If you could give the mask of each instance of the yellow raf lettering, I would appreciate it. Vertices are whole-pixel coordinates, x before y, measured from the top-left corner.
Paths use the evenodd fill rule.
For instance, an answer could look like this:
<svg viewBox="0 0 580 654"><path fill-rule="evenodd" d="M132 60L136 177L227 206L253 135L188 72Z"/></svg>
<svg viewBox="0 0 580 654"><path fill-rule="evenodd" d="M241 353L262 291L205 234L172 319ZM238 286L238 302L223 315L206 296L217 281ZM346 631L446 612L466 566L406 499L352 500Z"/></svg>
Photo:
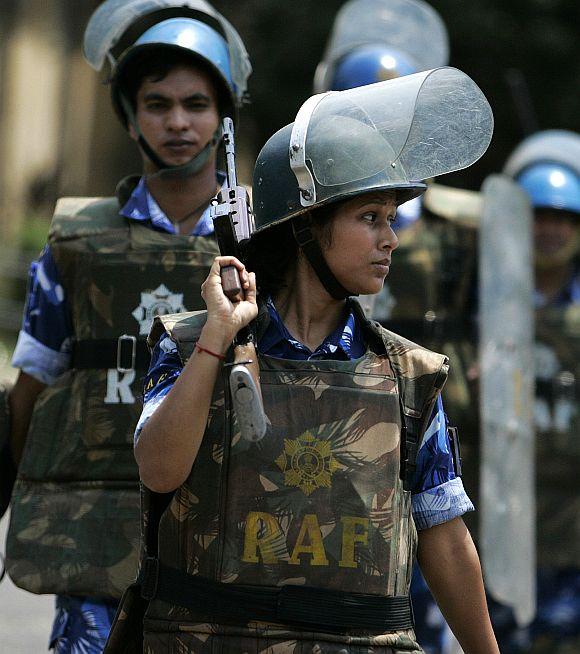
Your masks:
<svg viewBox="0 0 580 654"><path fill-rule="evenodd" d="M300 554L306 554L311 555L310 565L315 566L328 566L329 562L326 557L320 527L316 515L307 513L304 517L294 549L288 563L295 565L300 565ZM310 544L304 543L307 537Z"/></svg>
<svg viewBox="0 0 580 654"><path fill-rule="evenodd" d="M153 379L150 378L146 386L145 391L147 391L151 390L154 386L154 384Z"/></svg>
<svg viewBox="0 0 580 654"><path fill-rule="evenodd" d="M341 520L342 524L342 555L339 563L339 567L350 568L357 568L358 565L355 559L355 543L368 544L369 519L347 516L342 516Z"/></svg>
<svg viewBox="0 0 580 654"><path fill-rule="evenodd" d="M299 565L305 563L311 566L326 566L330 564L326 554L322 532L316 514L305 514L302 520L296 542L289 558L286 548L287 539L275 517L267 512L250 512L246 520L244 536L244 547L242 561L248 563L276 564L286 560L291 565ZM370 521L367 517L341 516L342 538L341 557L338 563L339 567L356 569L359 565L356 556L357 546L368 546ZM308 557L301 560L301 556Z"/></svg>
<svg viewBox="0 0 580 654"><path fill-rule="evenodd" d="M264 512L252 512L248 514L246 521L244 539L244 552L241 560L248 563L259 563L259 558L258 553L260 554L264 563L269 564L278 563L278 558L275 553L273 545L275 541L281 538L282 534L279 526L274 516Z"/></svg>

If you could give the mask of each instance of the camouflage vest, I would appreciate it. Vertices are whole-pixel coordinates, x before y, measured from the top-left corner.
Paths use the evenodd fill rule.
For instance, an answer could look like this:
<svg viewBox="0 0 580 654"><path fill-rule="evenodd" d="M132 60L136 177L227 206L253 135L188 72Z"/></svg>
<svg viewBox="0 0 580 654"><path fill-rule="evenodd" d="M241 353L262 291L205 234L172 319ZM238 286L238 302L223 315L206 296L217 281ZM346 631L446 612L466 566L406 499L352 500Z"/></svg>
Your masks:
<svg viewBox="0 0 580 654"><path fill-rule="evenodd" d="M268 589L292 585L379 596L408 596L416 539L409 491L404 491L400 473L402 408L426 424L436 397L447 376L447 359L381 329L379 353L369 350L362 358L352 361L292 361L260 356L260 376L265 409L271 424L265 437L257 445L241 439L229 403L227 366L215 387L204 439L188 480L179 488L161 518L159 536L159 563L193 576L228 584L254 586L258 597ZM197 611L152 599L145 620L145 650L150 653L170 651L205 652L358 652L372 647L374 652L422 652L411 629L382 633L360 630L356 634L307 632L285 625L251 621L241 624L204 615L203 607ZM159 319L176 341L184 363L191 353L205 314L194 314L188 317L166 317Z"/></svg>
<svg viewBox="0 0 580 654"><path fill-rule="evenodd" d="M580 500L578 480L580 463L580 304L561 309L548 308L538 311L536 317L536 363L537 385L535 411L536 433L537 517L538 562L541 566L572 567L580 570Z"/></svg>
<svg viewBox="0 0 580 654"><path fill-rule="evenodd" d="M38 396L12 501L12 515L8 543L8 572L15 583L30 592L118 597L136 574L139 545L139 493L138 472L133 453L133 432L141 410L141 378L146 369L118 371L115 360L103 355L101 367L75 368L74 347L72 367ZM202 308L199 289L218 250L213 238L181 236L159 232L120 216L118 199L75 199L59 200L48 241L58 267L71 312L73 332L77 342L116 345L118 337L125 334L144 339L155 315Z"/></svg>

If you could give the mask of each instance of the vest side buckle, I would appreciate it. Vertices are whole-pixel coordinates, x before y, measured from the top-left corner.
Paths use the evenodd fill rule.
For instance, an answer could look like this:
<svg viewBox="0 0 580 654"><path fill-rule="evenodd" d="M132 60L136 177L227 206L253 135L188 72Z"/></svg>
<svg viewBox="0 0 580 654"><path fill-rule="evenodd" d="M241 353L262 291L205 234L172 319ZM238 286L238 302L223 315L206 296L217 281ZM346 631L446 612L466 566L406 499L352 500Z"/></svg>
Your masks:
<svg viewBox="0 0 580 654"><path fill-rule="evenodd" d="M120 373L127 373L135 370L137 343L137 338L134 336L123 334L117 339L117 371ZM130 365L124 365L128 363Z"/></svg>

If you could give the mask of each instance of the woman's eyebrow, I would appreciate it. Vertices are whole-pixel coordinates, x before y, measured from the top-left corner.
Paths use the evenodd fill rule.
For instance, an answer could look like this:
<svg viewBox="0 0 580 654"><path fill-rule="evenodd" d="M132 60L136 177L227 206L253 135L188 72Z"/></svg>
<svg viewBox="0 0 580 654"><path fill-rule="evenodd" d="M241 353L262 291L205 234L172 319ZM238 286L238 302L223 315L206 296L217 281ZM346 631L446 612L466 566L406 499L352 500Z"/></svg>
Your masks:
<svg viewBox="0 0 580 654"><path fill-rule="evenodd" d="M375 204L383 205L387 205L392 201L391 198L386 198L379 196L377 196L372 198L366 199L358 203L359 208L369 205L377 205Z"/></svg>

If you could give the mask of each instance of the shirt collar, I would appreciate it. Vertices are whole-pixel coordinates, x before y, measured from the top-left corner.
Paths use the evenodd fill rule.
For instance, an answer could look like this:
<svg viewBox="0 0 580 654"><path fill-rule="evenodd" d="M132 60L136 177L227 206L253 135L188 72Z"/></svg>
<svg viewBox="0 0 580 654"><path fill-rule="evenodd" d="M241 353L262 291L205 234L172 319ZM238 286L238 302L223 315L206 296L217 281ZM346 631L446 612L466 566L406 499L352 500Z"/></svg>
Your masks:
<svg viewBox="0 0 580 654"><path fill-rule="evenodd" d="M362 334L352 308L344 321L313 351L299 341L288 331L270 297L266 303L270 318L270 323L259 343L259 351L263 354L268 354L282 358L301 359L334 359L349 360L358 358L364 354L366 347Z"/></svg>
<svg viewBox="0 0 580 654"><path fill-rule="evenodd" d="M154 228L164 232L174 234L178 233L176 227L169 219L159 206L155 199L149 191L146 184L145 177L141 177L131 196L120 212L126 218L140 222L150 222ZM210 215L210 205L208 205L191 233L192 236L207 236L213 234L214 230L213 226L213 222ZM225 184L225 174L218 172L217 176L219 184Z"/></svg>

